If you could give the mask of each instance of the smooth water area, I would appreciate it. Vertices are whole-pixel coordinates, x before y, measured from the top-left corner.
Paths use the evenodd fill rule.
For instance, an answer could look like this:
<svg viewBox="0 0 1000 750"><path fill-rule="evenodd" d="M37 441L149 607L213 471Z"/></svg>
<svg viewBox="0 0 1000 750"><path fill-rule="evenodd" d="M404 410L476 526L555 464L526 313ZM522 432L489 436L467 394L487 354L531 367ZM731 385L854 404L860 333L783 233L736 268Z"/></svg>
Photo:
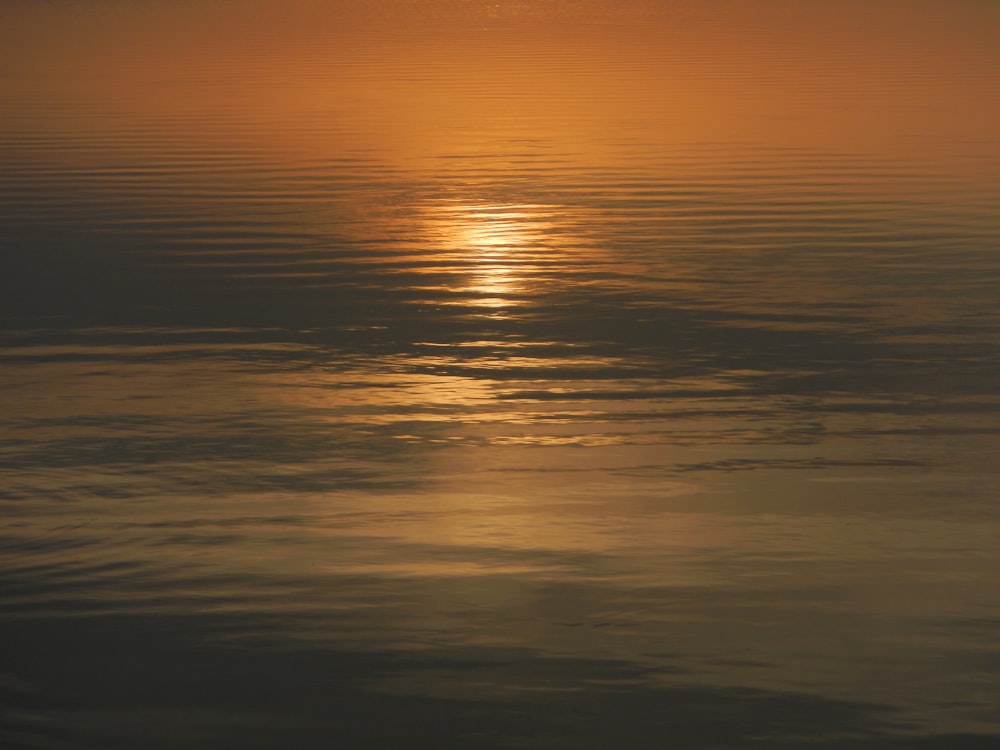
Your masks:
<svg viewBox="0 0 1000 750"><path fill-rule="evenodd" d="M41 749L373 749L983 750L1000 746L1000 3L984 0L537 0L208 0L6 2L0 18L0 747Z"/></svg>

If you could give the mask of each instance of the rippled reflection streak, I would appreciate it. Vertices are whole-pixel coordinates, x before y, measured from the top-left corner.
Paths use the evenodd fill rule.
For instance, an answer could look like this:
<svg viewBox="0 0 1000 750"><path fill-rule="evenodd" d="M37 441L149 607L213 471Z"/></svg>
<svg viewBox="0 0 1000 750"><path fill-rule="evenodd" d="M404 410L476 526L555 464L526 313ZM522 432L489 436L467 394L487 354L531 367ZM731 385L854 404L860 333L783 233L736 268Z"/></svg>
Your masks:
<svg viewBox="0 0 1000 750"><path fill-rule="evenodd" d="M551 238L565 242L558 232L555 220L555 207L526 205L464 205L460 203L447 202L433 206L427 213L426 227L427 243L432 248L433 258L453 265L433 268L438 272L457 272L466 277L459 286L446 286L442 291L456 295L453 305L493 308L492 317L503 317L507 308L518 307L524 294L543 283L545 272L567 261L555 254L558 245L553 246Z"/></svg>

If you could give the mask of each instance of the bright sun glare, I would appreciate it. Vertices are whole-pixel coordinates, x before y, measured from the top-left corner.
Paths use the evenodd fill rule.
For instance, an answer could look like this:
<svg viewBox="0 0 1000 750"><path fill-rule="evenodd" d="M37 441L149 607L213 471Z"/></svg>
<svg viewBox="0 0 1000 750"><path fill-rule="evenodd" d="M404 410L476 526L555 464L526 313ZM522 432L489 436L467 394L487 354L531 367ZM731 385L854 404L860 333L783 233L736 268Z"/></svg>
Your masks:
<svg viewBox="0 0 1000 750"><path fill-rule="evenodd" d="M526 277L537 267L547 234L552 225L551 212L544 206L525 204L466 204L454 203L441 206L434 214L433 221L436 238L441 248L455 261L456 267L468 271L468 279L461 289L475 296L475 305L499 309L518 306L518 295L524 291Z"/></svg>

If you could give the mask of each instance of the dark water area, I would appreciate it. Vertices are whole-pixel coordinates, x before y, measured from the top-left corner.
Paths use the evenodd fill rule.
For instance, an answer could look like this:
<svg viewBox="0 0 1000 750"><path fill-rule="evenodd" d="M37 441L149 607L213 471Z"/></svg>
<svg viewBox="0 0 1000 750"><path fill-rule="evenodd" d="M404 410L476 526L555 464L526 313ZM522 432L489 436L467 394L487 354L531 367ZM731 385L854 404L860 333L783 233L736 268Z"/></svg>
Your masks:
<svg viewBox="0 0 1000 750"><path fill-rule="evenodd" d="M271 748L821 750L982 750L1000 747L1000 3L984 0L707 0L146 1L54 0L0 6L0 748L69 750Z"/></svg>

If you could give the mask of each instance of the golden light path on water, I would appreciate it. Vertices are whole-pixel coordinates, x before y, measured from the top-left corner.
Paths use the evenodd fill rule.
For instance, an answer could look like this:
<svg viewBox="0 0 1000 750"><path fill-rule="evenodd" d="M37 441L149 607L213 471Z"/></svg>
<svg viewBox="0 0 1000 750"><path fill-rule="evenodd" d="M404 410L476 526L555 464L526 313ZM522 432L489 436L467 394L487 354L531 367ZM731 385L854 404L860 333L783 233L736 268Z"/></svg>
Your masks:
<svg viewBox="0 0 1000 750"><path fill-rule="evenodd" d="M426 209L425 227L434 258L453 261L466 271L465 277L451 289L463 297L453 304L492 308L489 317L496 319L508 317L512 310L522 304L521 297L530 284L535 284L546 266L551 266L563 260L556 256L552 238L561 236L555 218L556 206L514 203L508 204L468 203L455 199L435 203Z"/></svg>

